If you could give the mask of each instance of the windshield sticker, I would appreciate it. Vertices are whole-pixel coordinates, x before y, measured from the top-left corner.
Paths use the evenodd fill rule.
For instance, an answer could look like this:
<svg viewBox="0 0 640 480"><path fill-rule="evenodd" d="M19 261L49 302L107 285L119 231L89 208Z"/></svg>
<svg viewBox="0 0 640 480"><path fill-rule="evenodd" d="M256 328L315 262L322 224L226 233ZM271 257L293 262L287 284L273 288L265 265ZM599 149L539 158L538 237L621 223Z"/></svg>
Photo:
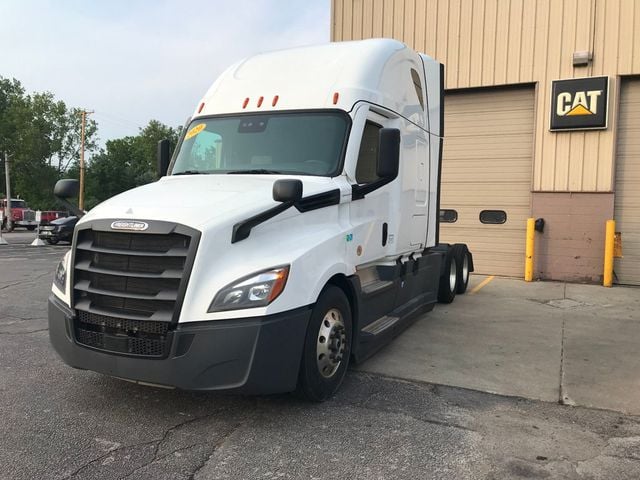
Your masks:
<svg viewBox="0 0 640 480"><path fill-rule="evenodd" d="M188 131L185 137L185 139L189 139L195 136L205 129L206 125L205 123L202 123L195 126Z"/></svg>

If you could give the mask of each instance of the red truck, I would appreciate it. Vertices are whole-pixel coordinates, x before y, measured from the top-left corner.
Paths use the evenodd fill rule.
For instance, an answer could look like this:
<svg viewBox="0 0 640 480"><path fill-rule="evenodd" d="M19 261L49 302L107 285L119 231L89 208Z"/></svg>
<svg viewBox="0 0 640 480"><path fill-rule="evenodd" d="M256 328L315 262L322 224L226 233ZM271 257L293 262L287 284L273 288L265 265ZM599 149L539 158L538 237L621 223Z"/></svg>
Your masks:
<svg viewBox="0 0 640 480"><path fill-rule="evenodd" d="M21 199L11 198L11 205L12 227L23 227L30 231L35 230L38 224L36 216L36 212L28 207L25 200ZM68 216L67 212L59 211L41 211L40 225L47 225L53 220ZM0 209L3 213L3 219L2 228L7 228L7 199L0 200Z"/></svg>

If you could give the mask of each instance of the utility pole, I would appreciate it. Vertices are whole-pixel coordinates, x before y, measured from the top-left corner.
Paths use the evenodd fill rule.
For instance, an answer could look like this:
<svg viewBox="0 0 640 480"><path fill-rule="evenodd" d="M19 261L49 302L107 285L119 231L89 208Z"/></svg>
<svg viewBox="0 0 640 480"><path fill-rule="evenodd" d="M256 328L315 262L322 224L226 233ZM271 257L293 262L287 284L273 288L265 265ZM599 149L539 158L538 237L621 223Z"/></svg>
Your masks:
<svg viewBox="0 0 640 480"><path fill-rule="evenodd" d="M11 200L10 177L10 170L9 155L5 152L4 159L5 157L5 167L6 187L6 191L7 205L5 209L5 215L7 218L6 222L6 226L8 231L12 231L13 225L12 215L11 208Z"/></svg>
<svg viewBox="0 0 640 480"><path fill-rule="evenodd" d="M85 134L86 116L90 114L95 112L83 110L79 113L81 113L82 122L81 123L81 138L80 161L80 174L79 209L84 211L84 203L85 165L84 155L85 145Z"/></svg>

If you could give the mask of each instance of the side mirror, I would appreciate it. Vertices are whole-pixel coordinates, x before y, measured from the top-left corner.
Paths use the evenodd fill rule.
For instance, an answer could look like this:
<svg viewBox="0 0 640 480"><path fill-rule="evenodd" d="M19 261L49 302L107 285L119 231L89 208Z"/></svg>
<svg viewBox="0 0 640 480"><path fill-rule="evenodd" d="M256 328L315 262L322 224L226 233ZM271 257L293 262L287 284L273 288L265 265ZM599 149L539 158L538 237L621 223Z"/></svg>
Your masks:
<svg viewBox="0 0 640 480"><path fill-rule="evenodd" d="M74 198L78 196L79 192L79 181L75 179L63 179L56 182L54 189L54 196L61 199L65 199Z"/></svg>
<svg viewBox="0 0 640 480"><path fill-rule="evenodd" d="M378 159L377 159L376 172L377 176L383 179L393 179L398 175L399 167L400 145L400 133L399 129L391 128L381 128L379 132Z"/></svg>
<svg viewBox="0 0 640 480"><path fill-rule="evenodd" d="M59 199L62 204L78 218L83 216L85 212L81 210L75 205L69 201L69 199L78 197L79 191L79 181L74 179L64 179L57 181L57 182L54 188L54 196Z"/></svg>
<svg viewBox="0 0 640 480"><path fill-rule="evenodd" d="M282 179L276 181L273 186L273 192L272 190L273 199L278 202L294 202L299 200L302 198L303 190L303 185L301 181L296 179Z"/></svg>
<svg viewBox="0 0 640 480"><path fill-rule="evenodd" d="M163 139L158 142L157 149L157 173L159 178L164 177L167 173L170 161L170 141L167 139Z"/></svg>

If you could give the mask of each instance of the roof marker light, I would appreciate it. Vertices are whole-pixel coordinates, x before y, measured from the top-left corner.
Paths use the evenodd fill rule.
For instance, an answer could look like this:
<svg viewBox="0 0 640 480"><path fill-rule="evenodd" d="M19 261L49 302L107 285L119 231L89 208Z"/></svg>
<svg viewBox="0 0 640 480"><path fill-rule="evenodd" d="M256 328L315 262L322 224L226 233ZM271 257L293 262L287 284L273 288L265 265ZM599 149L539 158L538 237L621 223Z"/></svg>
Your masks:
<svg viewBox="0 0 640 480"><path fill-rule="evenodd" d="M339 97L339 93L338 92L334 92L333 97L333 104L336 105L338 101Z"/></svg>
<svg viewBox="0 0 640 480"><path fill-rule="evenodd" d="M277 95L275 95L272 102L272 107L275 107L279 99L279 96Z"/></svg>
<svg viewBox="0 0 640 480"><path fill-rule="evenodd" d="M205 104L203 101L199 106L197 113L201 113L202 109L203 110Z"/></svg>
<svg viewBox="0 0 640 480"><path fill-rule="evenodd" d="M246 97L243 103L242 106L243 110L244 109L246 108L249 102L249 97L247 97L247 99Z"/></svg>
<svg viewBox="0 0 640 480"><path fill-rule="evenodd" d="M257 105L258 108L261 107L262 103L263 103L264 97L262 96L260 96L258 100Z"/></svg>

